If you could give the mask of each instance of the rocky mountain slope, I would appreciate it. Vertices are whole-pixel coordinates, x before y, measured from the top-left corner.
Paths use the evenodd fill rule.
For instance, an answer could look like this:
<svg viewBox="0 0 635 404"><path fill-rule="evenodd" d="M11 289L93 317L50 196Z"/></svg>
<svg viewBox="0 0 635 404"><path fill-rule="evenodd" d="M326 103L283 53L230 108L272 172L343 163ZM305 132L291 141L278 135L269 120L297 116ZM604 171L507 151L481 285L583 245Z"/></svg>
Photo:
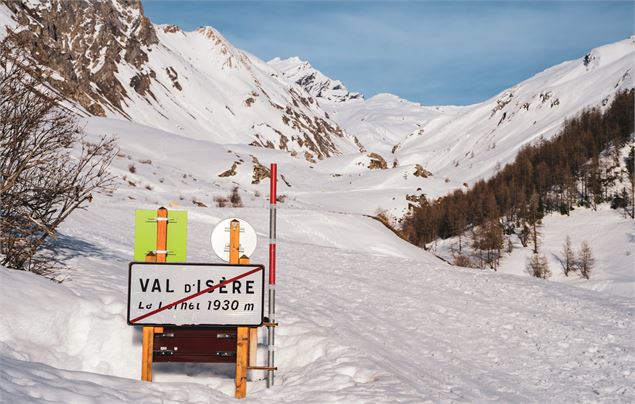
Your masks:
<svg viewBox="0 0 635 404"><path fill-rule="evenodd" d="M301 88L278 76L276 70L257 58L233 47L224 37L211 27L202 27L193 32L185 32L176 26L155 26L145 16L140 1L112 0L95 1L83 0L14 1L2 0L0 4L3 25L8 26L3 35L8 36L16 47L27 52L48 74L47 81L50 86L89 114L127 119L194 138L226 144L240 143L284 150L309 161L361 150L355 138L344 133L319 106L314 97Z"/></svg>

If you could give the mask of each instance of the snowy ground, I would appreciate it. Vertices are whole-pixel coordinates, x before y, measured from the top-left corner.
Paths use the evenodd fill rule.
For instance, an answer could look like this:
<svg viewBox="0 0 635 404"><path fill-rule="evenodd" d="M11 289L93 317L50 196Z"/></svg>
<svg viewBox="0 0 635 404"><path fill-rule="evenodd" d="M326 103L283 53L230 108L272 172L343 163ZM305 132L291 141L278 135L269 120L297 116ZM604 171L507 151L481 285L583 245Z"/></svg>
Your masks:
<svg viewBox="0 0 635 404"><path fill-rule="evenodd" d="M555 213L545 216L539 229L539 250L548 260L548 264L552 273L547 282L557 281L609 294L626 297L631 299L635 298L635 221L629 217L625 217L623 211L610 209L609 203L598 206L597 211L581 208L576 209L568 216ZM577 253L582 242L586 241L592 249L595 264L589 280L582 278L576 273L570 273L568 277L565 276L561 264L563 245L568 234L570 238L573 250ZM511 236L513 247L511 254L504 252L497 271L522 276L530 276L526 269L526 264L533 251L532 245L523 248L517 236ZM452 261L452 249L458 250L458 238L454 237L431 245L434 253L448 260ZM463 238L464 254L471 255L469 234Z"/></svg>
<svg viewBox="0 0 635 404"><path fill-rule="evenodd" d="M279 317L277 364L280 369L274 389L266 390L263 381L249 382L249 401L262 402L632 402L635 398L635 344L632 339L634 303L630 300L566 285L510 275L453 268L398 239L375 220L359 216L281 208L279 228ZM133 219L137 201L117 202L101 197L89 210L75 215L62 231L60 254L69 253L71 268L61 285L30 274L1 269L0 305L6 309L0 321L0 401L9 403L32 402L98 403L107 402L228 402L233 391L232 369L224 366L156 365L154 384L137 381L140 365L140 332L125 323L127 261L131 258ZM215 262L207 241L214 224L226 216L240 216L254 225L262 242L251 262L264 262L267 210L255 208L234 209L190 208L189 260Z"/></svg>
<svg viewBox="0 0 635 404"><path fill-rule="evenodd" d="M607 203L599 206L597 212L589 209L579 209L572 211L569 217L556 214L547 216L543 221L542 236L542 253L548 258L552 276L549 280L565 282L586 288L627 297L635 298L635 222L629 218L624 218L623 212L610 209ZM560 262L564 242L567 235L570 237L573 249L577 251L584 240L591 246L596 263L590 279L586 280L575 274L565 277ZM529 254L529 249L517 249L503 263L501 270L508 273L523 274L524 264Z"/></svg>

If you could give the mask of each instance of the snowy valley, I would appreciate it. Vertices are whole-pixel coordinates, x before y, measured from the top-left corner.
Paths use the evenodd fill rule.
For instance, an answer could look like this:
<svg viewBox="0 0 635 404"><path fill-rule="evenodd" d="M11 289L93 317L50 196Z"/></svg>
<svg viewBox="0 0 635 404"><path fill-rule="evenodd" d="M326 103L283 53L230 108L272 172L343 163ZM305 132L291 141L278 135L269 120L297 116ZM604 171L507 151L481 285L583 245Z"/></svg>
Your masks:
<svg viewBox="0 0 635 404"><path fill-rule="evenodd" d="M423 106L386 93L366 98L297 58L264 61L235 47L211 26L188 33L173 25L154 25L145 16L140 2L109 1L0 1L0 36L16 35L26 52L41 66L47 88L65 98L65 105L77 113L90 142L104 135L115 135L119 149L110 169L117 180L115 190L95 194L92 202L66 219L48 248L65 262L52 281L36 274L0 267L0 402L119 403L203 403L232 401L234 369L231 365L157 364L153 383L140 382L141 329L126 325L128 263L132 260L135 209L186 209L188 213L188 262L217 262L209 242L211 231L223 218L240 217L255 226L259 245L251 259L255 263L267 263L269 163L279 165L278 254L278 328L276 338L276 386L267 390L261 371L251 371L247 402L385 403L490 402L635 402L635 325L635 220L605 203L593 209L577 208L568 216L550 213L541 222L541 239L554 276L547 280L530 277L524 267L531 250L516 241L497 271L452 266L447 262L456 239L438 240L425 250L403 240L373 216L383 215L395 226L423 194L431 200L488 178L514 159L522 146L555 136L564 122L586 108L608 106L619 91L634 88L635 36L591 50L586 56L554 66L481 103L465 106ZM590 242L596 257L596 270L589 280L561 274L558 257L567 234L577 248L583 240ZM240 196L240 207L218 206L235 188ZM261 330L258 349L260 363L266 356L265 335Z"/></svg>

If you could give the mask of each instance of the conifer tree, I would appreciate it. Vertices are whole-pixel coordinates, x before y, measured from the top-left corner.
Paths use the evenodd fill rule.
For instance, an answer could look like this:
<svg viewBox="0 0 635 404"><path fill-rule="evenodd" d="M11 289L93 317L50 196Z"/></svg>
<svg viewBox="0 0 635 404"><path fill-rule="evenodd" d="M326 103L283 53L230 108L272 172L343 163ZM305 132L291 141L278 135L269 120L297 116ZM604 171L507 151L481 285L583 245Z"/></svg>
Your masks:
<svg viewBox="0 0 635 404"><path fill-rule="evenodd" d="M580 275L586 279L590 279L590 275L594 268L595 260L592 254L592 251L587 241L583 241L580 248L576 262L577 262L577 266L580 272Z"/></svg>
<svg viewBox="0 0 635 404"><path fill-rule="evenodd" d="M540 254L534 253L528 261L527 264L527 270L532 276L543 279L547 279L551 276L551 272L548 265L548 262L545 256Z"/></svg>
<svg viewBox="0 0 635 404"><path fill-rule="evenodd" d="M571 246L571 241L569 235L567 235L563 246L561 263L565 276L568 276L568 273L576 270L575 254Z"/></svg>

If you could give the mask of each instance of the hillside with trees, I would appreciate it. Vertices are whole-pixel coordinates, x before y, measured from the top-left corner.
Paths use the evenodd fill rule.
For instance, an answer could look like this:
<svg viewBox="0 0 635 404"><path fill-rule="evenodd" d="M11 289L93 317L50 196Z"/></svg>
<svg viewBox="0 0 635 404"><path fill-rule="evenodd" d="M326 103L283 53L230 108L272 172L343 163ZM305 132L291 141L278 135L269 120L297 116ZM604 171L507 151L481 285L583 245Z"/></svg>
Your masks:
<svg viewBox="0 0 635 404"><path fill-rule="evenodd" d="M603 110L596 108L585 110L575 117L566 121L558 135L548 140L543 139L522 149L513 162L505 166L492 179L479 181L468 191L459 190L436 200L424 200L403 220L402 231L406 238L414 244L425 247L429 243L439 238L458 237L457 257L467 244L464 235L471 230L470 246L479 253L477 266L497 268L505 243L505 235L517 235L524 247L531 246L536 255L540 246L538 225L545 214L557 212L567 216L573 209L582 207L596 209L598 204L609 201L614 209L620 209L631 218L635 217L634 206L633 147L624 159L623 150L633 138L633 116L634 94L632 89L617 93L612 103Z"/></svg>

